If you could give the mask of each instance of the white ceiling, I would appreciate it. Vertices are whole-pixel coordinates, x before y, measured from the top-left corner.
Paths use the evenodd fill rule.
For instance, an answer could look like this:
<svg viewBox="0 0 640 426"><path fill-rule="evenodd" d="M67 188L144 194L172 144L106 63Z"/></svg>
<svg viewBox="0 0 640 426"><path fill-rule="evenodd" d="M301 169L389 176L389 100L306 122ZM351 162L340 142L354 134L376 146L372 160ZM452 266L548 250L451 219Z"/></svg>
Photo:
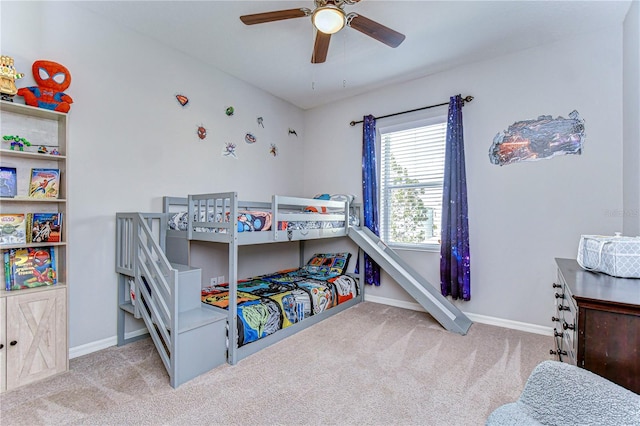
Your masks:
<svg viewBox="0 0 640 426"><path fill-rule="evenodd" d="M406 35L406 39L398 48L393 49L347 26L332 37L326 62L322 64L310 64L314 35L310 18L306 17L247 26L238 19L240 15L303 7L314 9L313 0L283 1L99 1L77 2L78 6L87 9L168 45L304 109L312 108L390 84L411 80L457 66L570 37L577 34L621 24L631 4L627 1L428 1L364 0L357 4L344 6L346 12L356 12Z"/></svg>

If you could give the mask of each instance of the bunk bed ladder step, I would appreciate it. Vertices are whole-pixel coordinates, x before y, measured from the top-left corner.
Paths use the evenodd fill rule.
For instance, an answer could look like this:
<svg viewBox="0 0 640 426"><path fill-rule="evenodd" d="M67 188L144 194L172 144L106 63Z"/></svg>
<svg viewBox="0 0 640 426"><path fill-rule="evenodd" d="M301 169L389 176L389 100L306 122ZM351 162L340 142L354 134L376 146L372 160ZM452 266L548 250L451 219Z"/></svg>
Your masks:
<svg viewBox="0 0 640 426"><path fill-rule="evenodd" d="M361 248L428 312L447 330L463 335L467 333L472 321L446 298L432 285L405 262L377 236L366 227L358 228L350 227L348 233L349 237Z"/></svg>
<svg viewBox="0 0 640 426"><path fill-rule="evenodd" d="M178 307L178 326L175 347L172 353L173 360L172 369L169 373L171 377L171 386L175 388L181 384L198 376L226 362L226 315L203 307L201 300L201 270L184 265L172 263L171 266L178 271L177 287Z"/></svg>

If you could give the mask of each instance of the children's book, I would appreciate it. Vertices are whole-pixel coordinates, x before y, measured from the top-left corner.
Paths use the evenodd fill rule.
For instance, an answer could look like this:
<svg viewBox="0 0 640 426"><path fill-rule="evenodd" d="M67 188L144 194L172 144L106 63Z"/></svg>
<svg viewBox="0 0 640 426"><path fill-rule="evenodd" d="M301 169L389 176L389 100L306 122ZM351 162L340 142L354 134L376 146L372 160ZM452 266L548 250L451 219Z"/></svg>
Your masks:
<svg viewBox="0 0 640 426"><path fill-rule="evenodd" d="M26 225L25 214L0 214L0 245L25 244L26 242Z"/></svg>
<svg viewBox="0 0 640 426"><path fill-rule="evenodd" d="M8 248L7 250L3 250L4 269L5 287L5 291L9 291L11 287L11 270L10 251Z"/></svg>
<svg viewBox="0 0 640 426"><path fill-rule="evenodd" d="M12 167L0 167L0 197L15 197L17 194L17 175L16 168Z"/></svg>
<svg viewBox="0 0 640 426"><path fill-rule="evenodd" d="M59 194L60 170L51 168L33 168L32 170L28 196L34 198L57 198Z"/></svg>
<svg viewBox="0 0 640 426"><path fill-rule="evenodd" d="M38 287L55 285L57 282L55 251L54 247L30 247L26 248L16 248L5 251L5 285L7 291Z"/></svg>
<svg viewBox="0 0 640 426"><path fill-rule="evenodd" d="M30 243L55 242L60 242L62 233L62 213L29 213L27 216L27 232L28 238Z"/></svg>

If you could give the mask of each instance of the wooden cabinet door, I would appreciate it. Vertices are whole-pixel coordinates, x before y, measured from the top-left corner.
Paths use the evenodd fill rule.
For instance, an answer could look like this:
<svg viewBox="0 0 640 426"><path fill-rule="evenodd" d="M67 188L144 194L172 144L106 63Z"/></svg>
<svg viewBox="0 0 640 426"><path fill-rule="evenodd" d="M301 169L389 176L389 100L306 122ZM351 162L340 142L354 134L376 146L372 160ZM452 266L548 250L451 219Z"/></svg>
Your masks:
<svg viewBox="0 0 640 426"><path fill-rule="evenodd" d="M66 292L66 288L60 288L6 297L6 316L7 320L6 329L6 367L7 371L6 380L7 389L12 389L50 376L67 370Z"/></svg>

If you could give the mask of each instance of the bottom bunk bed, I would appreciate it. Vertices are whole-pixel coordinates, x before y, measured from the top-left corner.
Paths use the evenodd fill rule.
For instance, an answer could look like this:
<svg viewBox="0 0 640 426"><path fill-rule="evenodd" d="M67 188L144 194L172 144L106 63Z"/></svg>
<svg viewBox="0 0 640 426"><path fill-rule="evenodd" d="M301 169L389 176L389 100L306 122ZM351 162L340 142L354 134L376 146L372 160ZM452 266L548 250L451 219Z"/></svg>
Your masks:
<svg viewBox="0 0 640 426"><path fill-rule="evenodd" d="M345 274L351 254L347 252L341 253L315 254L305 266L293 269L283 270L238 281L236 301L237 347L239 348L282 330L300 323L304 320L318 317L324 312L353 300L357 301L360 293L357 277ZM221 310L229 310L229 283L202 288L202 302L214 308Z"/></svg>

